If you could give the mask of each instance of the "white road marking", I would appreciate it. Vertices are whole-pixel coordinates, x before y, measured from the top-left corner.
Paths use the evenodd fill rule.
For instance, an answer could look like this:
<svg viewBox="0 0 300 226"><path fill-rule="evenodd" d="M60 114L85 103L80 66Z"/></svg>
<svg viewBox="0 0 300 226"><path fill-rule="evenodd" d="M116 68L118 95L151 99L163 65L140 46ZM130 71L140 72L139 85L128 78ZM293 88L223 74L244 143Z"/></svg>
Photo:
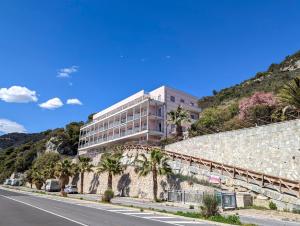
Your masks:
<svg viewBox="0 0 300 226"><path fill-rule="evenodd" d="M146 216L143 218L148 219L173 219L177 217L165 216L149 216L151 217Z"/></svg>
<svg viewBox="0 0 300 226"><path fill-rule="evenodd" d="M142 219L147 220L174 225L179 226L184 226L184 225L177 223L175 222L177 221L165 221L158 218L151 218L148 216L144 216L132 215L127 213L121 212L113 212L115 213L116 213ZM52 199L55 197L50 197L50 195L44 195L32 194L31 192L19 192L21 193L26 193L30 195L31 197L42 198L46 199L60 202L65 203L74 204L70 202L71 200L67 198L59 197ZM73 203L76 205L82 206L84 207L102 210L103 211L112 212L114 211L109 211L111 210L106 208L110 205L105 205L98 203L99 207L91 206L88 205L91 204L92 204L91 201L81 200L84 203ZM185 221L189 223L184 223L187 224L195 224L196 222L200 225L203 225L203 223L210 224L209 222ZM82 224L81 225L87 226L89 225ZM19 191L14 191L13 189L13 191L18 193ZM168 216L161 218L168 218ZM12 189L8 189L6 190L11 190L12 192ZM184 221L180 221L181 223Z"/></svg>
<svg viewBox="0 0 300 226"><path fill-rule="evenodd" d="M194 221L165 221L166 223L175 224L202 224L202 223Z"/></svg>
<svg viewBox="0 0 300 226"><path fill-rule="evenodd" d="M130 212L135 211L137 210L127 209L106 209L107 211L116 212Z"/></svg>
<svg viewBox="0 0 300 226"><path fill-rule="evenodd" d="M88 226L89 225L73 220L69 218L55 213L44 209L30 204L16 199L2 195L1 195L2 197L12 200L16 202L23 203L21 204L27 205L29 206L45 212L56 216L67 220L80 225L84 226Z"/></svg>
<svg viewBox="0 0 300 226"><path fill-rule="evenodd" d="M125 213L123 214L130 215L151 215L154 213L142 212L128 212L130 213Z"/></svg>

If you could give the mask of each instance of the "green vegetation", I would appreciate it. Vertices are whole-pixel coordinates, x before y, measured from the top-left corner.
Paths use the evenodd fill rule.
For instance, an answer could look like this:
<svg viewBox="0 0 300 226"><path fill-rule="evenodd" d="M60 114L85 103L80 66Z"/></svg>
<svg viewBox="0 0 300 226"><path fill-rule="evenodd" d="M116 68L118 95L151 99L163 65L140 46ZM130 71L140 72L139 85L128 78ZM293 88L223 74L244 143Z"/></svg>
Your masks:
<svg viewBox="0 0 300 226"><path fill-rule="evenodd" d="M208 180L201 179L197 179L199 178L193 176L185 175L178 173L179 174L175 174L169 175L178 181L182 182L183 181L187 181L192 184L195 183L193 184L198 184L202 185L216 188L220 188L220 186L219 185L210 183Z"/></svg>
<svg viewBox="0 0 300 226"><path fill-rule="evenodd" d="M215 91L212 96L207 96L200 99L198 103L201 108L206 108L214 106L226 105L233 101L235 102L240 99L251 96L254 92L272 92L275 94L277 94L284 84L288 82L292 79L300 75L300 69L290 70L283 70L286 68L294 65L294 63L300 59L300 50L298 52L290 56L286 57L282 63L278 64L271 64L267 71L263 72L258 72L256 75L249 79L231 87L223 89L217 92Z"/></svg>
<svg viewBox="0 0 300 226"><path fill-rule="evenodd" d="M277 210L277 205L273 202L271 201L269 204L269 208L272 210Z"/></svg>
<svg viewBox="0 0 300 226"><path fill-rule="evenodd" d="M168 163L168 159L164 152L163 152L159 149L152 149L149 155L143 154L138 155L135 160L135 170L138 174L140 176L146 176L152 173L153 187L153 193L154 201L159 201L158 197L157 196L158 187L157 176L160 175L170 175L172 172L172 170Z"/></svg>
<svg viewBox="0 0 300 226"><path fill-rule="evenodd" d="M227 105L223 105L215 106L204 109L200 116L199 120L192 125L190 131L191 136L201 135L227 131L231 130L251 127L259 125L265 125L270 123L299 118L300 106L300 79L295 77L292 81L283 86L277 97L272 93L256 92L251 96Z"/></svg>
<svg viewBox="0 0 300 226"><path fill-rule="evenodd" d="M183 123L190 122L190 117L189 113L185 110L179 105L176 110L172 111L171 110L168 114L168 123L172 124L176 126L176 137L178 138L182 138L183 136L182 122Z"/></svg>
<svg viewBox="0 0 300 226"><path fill-rule="evenodd" d="M239 216L235 215L224 216L222 215L218 215L207 217L203 216L201 213L193 212L185 212L179 211L174 214L176 215L183 216L185 217L203 219L217 222L222 223L230 224L235 225L245 225L241 223Z"/></svg>
<svg viewBox="0 0 300 226"><path fill-rule="evenodd" d="M124 167L121 162L122 153L118 152L114 152L116 153L107 153L103 154L99 163L97 170L98 173L108 173L108 179L107 186L108 190L111 190L112 188L112 182L113 176L123 173L124 169Z"/></svg>
<svg viewBox="0 0 300 226"><path fill-rule="evenodd" d="M7 134L0 137L0 147L6 149L0 149L0 183L10 176L14 172L18 173L22 173L32 168L35 160L38 156L45 152L46 148L46 143L50 140L54 145L59 154L72 156L77 154L77 149L79 136L79 132L80 126L84 123L80 122L74 122L67 124L65 129L61 129L49 130L36 134ZM53 169L53 165L48 168L49 170ZM29 181L32 180L28 177ZM39 164L43 166L43 163ZM48 172L51 174L54 172Z"/></svg>
<svg viewBox="0 0 300 226"><path fill-rule="evenodd" d="M84 173L89 172L87 173L92 172L93 172L93 166L90 162L92 161L91 158L82 156L79 156L78 159L78 170L80 174L81 181L80 186L80 193L83 194L84 177Z"/></svg>
<svg viewBox="0 0 300 226"><path fill-rule="evenodd" d="M112 189L107 189L104 193L104 195L102 197L102 202L108 202L109 203L114 196L114 193Z"/></svg>
<svg viewBox="0 0 300 226"><path fill-rule="evenodd" d="M212 96L203 97L199 100L198 104L203 110L198 121L192 125L189 134L192 136L201 135L249 127L298 118L300 106L300 69L295 66L295 62L300 60L300 51L295 54L287 57L281 64L272 64L266 72L258 72L254 77L239 84L219 91L214 91Z"/></svg>
<svg viewBox="0 0 300 226"><path fill-rule="evenodd" d="M66 196L65 191L64 193L65 186L69 181L69 177L75 175L78 169L76 164L72 163L73 162L69 159L66 158L59 161L55 164L54 173L55 176L59 179L61 188L61 192L62 196Z"/></svg>
<svg viewBox="0 0 300 226"><path fill-rule="evenodd" d="M286 106L288 106L293 108L300 109L300 78L297 77L293 79L293 80L286 84L284 86L281 90L279 94L279 97L284 104L285 102Z"/></svg>
<svg viewBox="0 0 300 226"><path fill-rule="evenodd" d="M219 204L218 200L216 196L212 194L205 194L203 197L203 206L200 207L201 211L201 215L207 218L210 217L214 216L219 215Z"/></svg>

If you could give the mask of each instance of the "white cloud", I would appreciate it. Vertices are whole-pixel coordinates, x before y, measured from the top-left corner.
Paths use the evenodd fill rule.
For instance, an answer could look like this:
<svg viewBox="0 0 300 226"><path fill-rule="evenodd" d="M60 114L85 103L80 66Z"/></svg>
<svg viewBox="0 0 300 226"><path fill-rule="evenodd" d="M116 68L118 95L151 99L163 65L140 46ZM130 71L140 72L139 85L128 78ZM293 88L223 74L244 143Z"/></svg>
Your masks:
<svg viewBox="0 0 300 226"><path fill-rule="evenodd" d="M70 77L71 74L77 72L79 67L77 66L71 66L71 67L59 69L57 75L57 77L63 78L67 78Z"/></svg>
<svg viewBox="0 0 300 226"><path fill-rule="evenodd" d="M36 95L36 91L29 90L28 88L19 86L13 86L9 88L0 88L0 99L6 102L15 103L21 103L36 102L38 99Z"/></svg>
<svg viewBox="0 0 300 226"><path fill-rule="evenodd" d="M75 98L71 99L68 99L66 103L70 105L82 105L82 103L79 99Z"/></svg>
<svg viewBox="0 0 300 226"><path fill-rule="evenodd" d="M54 109L59 108L63 106L63 105L62 101L58 98L56 97L51 99L50 99L47 101L41 104L39 104L40 107L46 109Z"/></svg>
<svg viewBox="0 0 300 226"><path fill-rule="evenodd" d="M25 133L26 131L26 130L23 125L21 125L13 121L11 121L7 119L1 119L0 117L0 133L10 133L14 132Z"/></svg>

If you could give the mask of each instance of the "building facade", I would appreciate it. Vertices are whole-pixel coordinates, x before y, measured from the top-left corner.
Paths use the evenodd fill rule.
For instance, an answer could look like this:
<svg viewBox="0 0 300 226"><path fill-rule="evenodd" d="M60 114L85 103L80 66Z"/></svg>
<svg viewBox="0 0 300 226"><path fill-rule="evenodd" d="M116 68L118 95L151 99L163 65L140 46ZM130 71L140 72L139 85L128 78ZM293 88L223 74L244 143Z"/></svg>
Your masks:
<svg viewBox="0 0 300 226"><path fill-rule="evenodd" d="M193 121L198 119L201 110L197 104L197 98L186 93L164 86L162 86L148 93L143 90L93 115L92 121L86 124L80 129L79 149L79 154L84 154L91 151L99 152L105 147L121 143L148 144L157 144L161 139L174 134L176 126L167 124L167 113L176 109L179 105L189 112L192 120ZM188 128L189 124L184 125L184 131Z"/></svg>

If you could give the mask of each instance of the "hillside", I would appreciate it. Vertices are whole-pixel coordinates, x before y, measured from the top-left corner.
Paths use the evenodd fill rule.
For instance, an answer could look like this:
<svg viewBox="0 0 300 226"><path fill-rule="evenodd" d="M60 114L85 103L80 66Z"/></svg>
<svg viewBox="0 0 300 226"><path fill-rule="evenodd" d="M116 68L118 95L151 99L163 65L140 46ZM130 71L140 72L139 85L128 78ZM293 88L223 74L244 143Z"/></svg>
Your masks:
<svg viewBox="0 0 300 226"><path fill-rule="evenodd" d="M79 137L80 126L82 126L83 122L72 122L63 128L59 128L54 130L47 130L40 133L28 134L17 133L13 133L7 134L0 136L0 182L11 175L14 172L23 172L29 169L38 155L45 152L55 152L67 156L74 156L77 154L77 150Z"/></svg>
<svg viewBox="0 0 300 226"><path fill-rule="evenodd" d="M34 133L30 134L20 133L9 133L11 134L7 134L0 136L0 150L3 149L5 149L11 147L16 147L29 142L36 142L45 138L45 133Z"/></svg>
<svg viewBox="0 0 300 226"><path fill-rule="evenodd" d="M285 83L289 81L293 78L300 75L300 50L294 54L285 58L281 63L277 64L271 64L266 72L259 72L251 78L241 83L228 88L223 89L219 91L214 91L214 95L201 98L198 102L199 106L204 109L209 107L221 105L225 105L231 102L231 101L235 101L244 97L247 97L254 93L259 91L266 92L272 92L277 94L279 90Z"/></svg>

